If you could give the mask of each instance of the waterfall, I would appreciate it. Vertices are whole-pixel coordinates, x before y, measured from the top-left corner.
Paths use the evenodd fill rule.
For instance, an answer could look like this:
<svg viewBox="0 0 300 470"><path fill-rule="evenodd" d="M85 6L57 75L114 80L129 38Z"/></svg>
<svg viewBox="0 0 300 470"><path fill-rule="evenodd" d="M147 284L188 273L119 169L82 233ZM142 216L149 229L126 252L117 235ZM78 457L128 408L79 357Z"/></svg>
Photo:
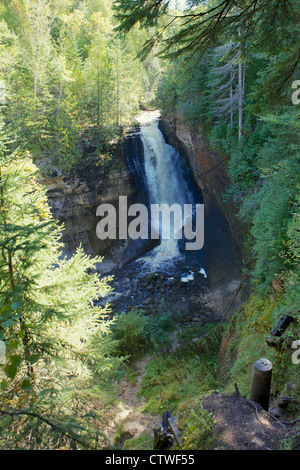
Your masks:
<svg viewBox="0 0 300 470"><path fill-rule="evenodd" d="M184 204L195 204L195 198L189 186L185 173L186 162L179 153L179 151L167 143L159 127L159 123L160 117L158 112L145 112L137 117L140 127L139 137L142 143L142 150L143 156L137 154L142 152L140 146L137 152L132 152L130 165L132 170L138 174L139 186L146 185L147 201L149 207L153 204L166 204L170 207L174 204L180 205L182 209L182 217L174 213L174 217L171 217L171 226L167 227L162 225L159 220L151 219L151 226L155 228L160 235L161 242L160 245L153 249L150 255L151 261L159 263L163 260L168 260L177 259L180 255L178 240L173 236L186 224L186 213L184 218L184 212L183 208ZM149 259L149 255L145 258Z"/></svg>

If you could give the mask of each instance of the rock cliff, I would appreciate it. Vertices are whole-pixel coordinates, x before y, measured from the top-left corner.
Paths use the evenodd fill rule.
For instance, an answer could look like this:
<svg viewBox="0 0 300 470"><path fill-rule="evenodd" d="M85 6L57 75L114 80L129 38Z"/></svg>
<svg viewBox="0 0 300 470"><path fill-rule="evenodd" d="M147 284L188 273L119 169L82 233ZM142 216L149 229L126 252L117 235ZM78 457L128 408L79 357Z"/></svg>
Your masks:
<svg viewBox="0 0 300 470"><path fill-rule="evenodd" d="M205 208L205 225L204 230L205 238L203 251L206 271L214 287L223 286L232 280L239 281L243 264L241 254L244 243L245 235L236 216L237 210L233 205L225 202L223 197L226 186L230 184L226 169L226 156L222 156L211 149L201 127L196 128L177 117L165 116L161 124L161 129L171 145L179 149L185 156L189 163L196 182L201 189Z"/></svg>
<svg viewBox="0 0 300 470"><path fill-rule="evenodd" d="M47 192L48 201L54 218L58 220L64 226L62 240L64 244L64 255L68 256L75 252L77 247L81 244L85 252L92 256L105 256L105 261L96 267L107 273L115 266L116 261L111 254L116 250L122 252L124 247L116 240L100 240L96 234L96 226L100 219L96 214L97 207L101 204L106 203L112 204L118 210L119 196L126 196L130 198L134 191L132 181L127 169L122 141L114 150L111 161L104 163L101 155L95 152L90 155L86 151L84 154L85 158L69 174L60 176L55 174L50 176L42 176L41 181Z"/></svg>

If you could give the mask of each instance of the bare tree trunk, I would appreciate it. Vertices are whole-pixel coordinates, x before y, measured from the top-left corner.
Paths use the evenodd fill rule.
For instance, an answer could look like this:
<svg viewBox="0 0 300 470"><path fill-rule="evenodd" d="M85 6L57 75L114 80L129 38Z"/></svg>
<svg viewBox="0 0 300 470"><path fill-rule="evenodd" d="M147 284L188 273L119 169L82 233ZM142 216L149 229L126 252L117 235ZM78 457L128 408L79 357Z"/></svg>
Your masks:
<svg viewBox="0 0 300 470"><path fill-rule="evenodd" d="M243 91L242 64L243 63L239 62L238 81L238 139L240 140L242 136L243 120Z"/></svg>
<svg viewBox="0 0 300 470"><path fill-rule="evenodd" d="M242 136L243 122L243 108L244 86L243 71L242 56L241 43L240 41L239 50L239 55L238 76L238 139L240 140ZM240 39L241 37L241 27L239 24L239 29L238 31Z"/></svg>
<svg viewBox="0 0 300 470"><path fill-rule="evenodd" d="M231 69L230 76L230 119L231 127L233 127L233 88L232 84L233 80L233 73Z"/></svg>

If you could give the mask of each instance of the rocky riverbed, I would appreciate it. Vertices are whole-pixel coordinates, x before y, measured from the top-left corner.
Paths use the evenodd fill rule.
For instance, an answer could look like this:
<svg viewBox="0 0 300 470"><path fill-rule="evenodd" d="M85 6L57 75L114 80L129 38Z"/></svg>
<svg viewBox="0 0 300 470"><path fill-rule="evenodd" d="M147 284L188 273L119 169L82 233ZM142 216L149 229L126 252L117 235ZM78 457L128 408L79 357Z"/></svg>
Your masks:
<svg viewBox="0 0 300 470"><path fill-rule="evenodd" d="M218 322L222 317L230 303L239 285L239 281L233 281L221 289L211 289L205 270L199 266L187 265L185 260L180 258L171 262L161 263L156 266L146 257L131 263L114 272L113 277L109 282L113 290L105 297L99 298L98 305L109 304L113 315L128 311L134 307L140 308L147 314L154 310L158 313L169 313L175 318L179 315L184 316L187 322L201 322L203 325L208 322Z"/></svg>

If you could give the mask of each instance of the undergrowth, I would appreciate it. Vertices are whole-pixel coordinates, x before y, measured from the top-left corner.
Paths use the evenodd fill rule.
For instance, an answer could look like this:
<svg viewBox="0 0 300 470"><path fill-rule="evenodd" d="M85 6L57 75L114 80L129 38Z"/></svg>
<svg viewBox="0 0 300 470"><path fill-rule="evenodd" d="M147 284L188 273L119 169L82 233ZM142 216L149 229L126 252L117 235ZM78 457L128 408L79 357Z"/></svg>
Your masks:
<svg viewBox="0 0 300 470"><path fill-rule="evenodd" d="M205 336L210 327L203 327L197 330L198 335L202 335L194 342L190 342L191 327L186 328L186 341L184 341L185 335L185 329L181 329L178 335L181 340L181 346L174 351L170 351L156 356L148 363L145 375L142 380L139 392L139 396L147 399L143 410L150 412L159 414L166 410L174 414L180 405L200 393L205 394L212 390L220 389L221 385L216 376L218 355L222 333L221 329L211 332L210 336Z"/></svg>
<svg viewBox="0 0 300 470"><path fill-rule="evenodd" d="M180 423L179 430L182 431L182 449L187 450L195 450L199 449L204 450L209 450L213 448L216 443L217 438L214 422L210 413L204 409L201 403L201 397L197 396L180 405L178 412L178 418Z"/></svg>
<svg viewBox="0 0 300 470"><path fill-rule="evenodd" d="M297 316L282 336L280 342L277 347L270 347L266 341L272 330L276 325L279 320L282 313L282 298L269 296L262 297L252 296L242 308L233 317L227 331L228 344L225 355L219 366L222 370L220 372L227 382L225 390L229 393L233 391L233 383L237 384L241 394L248 398L250 394L252 367L254 362L262 357L269 359L273 363L272 378L272 394L273 398L284 391L287 382L297 384L299 375L299 365L293 363L292 359L292 355L294 351L291 346L292 342L299 337L299 321Z"/></svg>

